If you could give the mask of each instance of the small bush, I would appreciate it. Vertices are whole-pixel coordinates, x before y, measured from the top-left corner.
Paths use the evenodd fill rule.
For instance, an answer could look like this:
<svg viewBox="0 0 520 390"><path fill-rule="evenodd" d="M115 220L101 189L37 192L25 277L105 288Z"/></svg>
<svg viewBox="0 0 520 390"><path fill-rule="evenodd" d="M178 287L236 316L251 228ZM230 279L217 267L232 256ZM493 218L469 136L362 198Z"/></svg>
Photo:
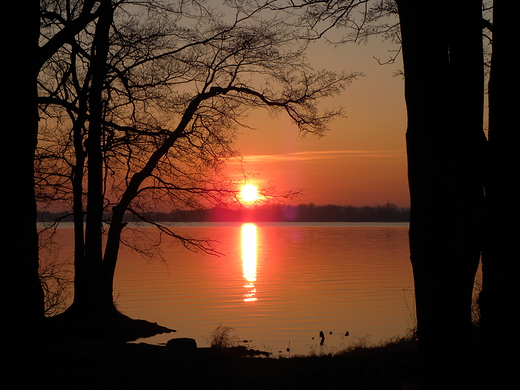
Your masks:
<svg viewBox="0 0 520 390"><path fill-rule="evenodd" d="M234 328L228 326L224 326L221 322L212 332L207 340L207 341L211 348L220 349L230 348L236 346L238 343L239 338L232 334Z"/></svg>

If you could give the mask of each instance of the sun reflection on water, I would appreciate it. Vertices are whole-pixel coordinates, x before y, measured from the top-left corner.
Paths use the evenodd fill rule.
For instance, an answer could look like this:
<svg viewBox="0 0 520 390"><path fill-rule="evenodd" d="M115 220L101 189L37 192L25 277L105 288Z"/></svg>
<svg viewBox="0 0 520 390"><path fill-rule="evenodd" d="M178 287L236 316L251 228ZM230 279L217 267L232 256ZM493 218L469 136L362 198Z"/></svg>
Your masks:
<svg viewBox="0 0 520 390"><path fill-rule="evenodd" d="M245 280L244 288L246 288L246 292L244 294L244 302L257 301L255 283L257 279L257 225L250 223L241 225L242 260L243 276Z"/></svg>

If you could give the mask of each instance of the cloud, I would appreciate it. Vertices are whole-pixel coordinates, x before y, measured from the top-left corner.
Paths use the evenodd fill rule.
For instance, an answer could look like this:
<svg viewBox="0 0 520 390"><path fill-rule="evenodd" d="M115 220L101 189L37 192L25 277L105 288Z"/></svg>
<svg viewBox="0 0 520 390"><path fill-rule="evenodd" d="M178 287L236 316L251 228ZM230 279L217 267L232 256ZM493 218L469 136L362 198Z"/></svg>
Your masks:
<svg viewBox="0 0 520 390"><path fill-rule="evenodd" d="M404 152L393 150L334 150L330 151L305 151L290 153L266 155L244 155L243 158L244 162L255 163L263 163L301 161L337 160L342 159L371 160L386 161L395 160L404 156Z"/></svg>

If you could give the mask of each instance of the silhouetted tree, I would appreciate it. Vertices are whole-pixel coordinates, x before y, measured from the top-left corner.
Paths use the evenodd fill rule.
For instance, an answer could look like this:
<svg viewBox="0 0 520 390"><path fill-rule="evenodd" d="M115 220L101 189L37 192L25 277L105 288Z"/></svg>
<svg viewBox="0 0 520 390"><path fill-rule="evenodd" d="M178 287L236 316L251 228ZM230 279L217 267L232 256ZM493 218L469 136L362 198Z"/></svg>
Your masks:
<svg viewBox="0 0 520 390"><path fill-rule="evenodd" d="M39 18L39 1L5 3L4 12L8 15L24 18L24 23L10 24L4 23L4 37L11 36L6 41L3 58L4 88L2 131L4 149L1 154L2 177L6 180L2 196L5 207L2 237L3 281L2 285L3 319L7 345L7 361L6 374L19 373L27 363L31 372L36 371L43 352L43 298L38 277L38 241L36 225L36 205L34 191L34 176L33 163L37 137L38 123L36 84L38 70L34 63L38 50ZM11 378L5 382L13 383Z"/></svg>
<svg viewBox="0 0 520 390"><path fill-rule="evenodd" d="M516 379L516 359L512 358L511 351L519 350L519 342L516 333L515 320L520 294L518 279L520 272L520 261L518 249L518 237L520 237L520 227L517 222L520 216L520 205L518 201L518 192L520 177L520 132L516 123L516 105L518 100L511 91L518 86L518 71L516 62L512 58L512 50L518 42L518 32L515 28L515 16L510 3L502 0L493 0L492 53L489 87L489 130L488 134L489 160L485 184L487 208L486 240L482 257L483 267L483 286L480 300L481 304L482 364L480 372L485 373L485 388L505 388Z"/></svg>
<svg viewBox="0 0 520 390"><path fill-rule="evenodd" d="M474 279L479 262L483 237L483 167L486 141L483 129L483 86L482 13L480 1L462 1L452 4L445 17L439 19L428 3L403 0L398 0L405 79L405 93L408 117L407 141L408 169L411 202L410 251L414 275L419 344L423 353L423 388L440 388L449 382L457 387L466 386L476 373L471 307ZM441 210L447 211L451 218L446 221Z"/></svg>
<svg viewBox="0 0 520 390"><path fill-rule="evenodd" d="M226 22L196 2L179 2L157 7L159 2L144 2L139 4L147 11L141 15L132 3L101 0L96 20L50 62L41 86L45 94L41 101L49 122L58 122L47 134L59 136L57 145L49 137L42 143L41 178L47 178L54 184L44 188L51 189L50 200L62 200L61 205L72 203L76 231L74 302L67 312L91 316L116 313L112 295L113 279L125 225L125 213L130 212L147 222L146 211L161 203L193 206L202 201L218 204L224 195L233 197L234 192L227 181L211 180L210 174L218 172L223 159L233 156L232 142L234 129L248 108L263 108L286 112L303 132L321 133L329 120L339 113L331 111L320 114L315 106L319 98L337 93L355 76L325 72L315 72L302 61L301 52L290 31L281 29L276 19L264 24L254 20L255 12L246 14L238 13ZM110 214L104 243L103 217ZM184 240L184 244L202 247L200 242ZM165 233L177 238L174 231L158 226ZM70 131L63 132L63 123L69 124ZM74 12L63 10L64 19Z"/></svg>
<svg viewBox="0 0 520 390"><path fill-rule="evenodd" d="M484 283L482 301L483 372L496 381L505 367L509 373L514 372L506 357L505 343L497 337L501 330L512 334L512 308L518 297L518 289L511 277L518 274L518 256L514 249L514 237L518 236L518 228L512 226L503 210L505 204L512 205L512 219L519 215L514 198L518 171L519 134L514 125L511 95L506 92L516 77L514 66L507 55L515 36L513 17L500 0L493 3L492 56L489 92L489 143L483 131L484 68L482 27L492 25L483 19L482 1L457 1L441 11L436 9L434 3L409 0L383 1L304 1L274 2L270 5L279 9L305 9L298 22L309 29L308 38L317 39L334 26L352 28L352 34L346 34L344 41L358 41L374 34L382 34L400 43L404 62L405 92L408 116L407 145L411 206L410 249L415 281L419 342L424 358L423 387L470 386L467 381L475 377L475 355L472 350L471 301L475 272L483 250Z"/></svg>
<svg viewBox="0 0 520 390"><path fill-rule="evenodd" d="M16 383L22 386L31 377L18 375L22 369L41 377L41 372L44 368L45 334L43 330L43 296L38 275L38 238L36 222L36 208L34 170L34 161L38 130L37 89L37 77L43 63L68 39L84 26L90 17L94 1L85 1L81 4L83 11L80 17L59 31L55 31L44 39L40 35L41 16L45 14L45 7L40 8L40 2L34 0L26 2L9 2L4 5L4 13L10 17L21 17L24 23L4 23L6 40L4 71L7 76L5 81L7 97L4 102L3 139L7 146L2 154L2 173L8 187L4 192L3 199L7 207L3 215L9 223L2 228L2 245L4 253L4 263L3 304L8 347L7 351L9 367L5 370L7 374L17 374ZM10 379L5 379L9 384L14 382Z"/></svg>

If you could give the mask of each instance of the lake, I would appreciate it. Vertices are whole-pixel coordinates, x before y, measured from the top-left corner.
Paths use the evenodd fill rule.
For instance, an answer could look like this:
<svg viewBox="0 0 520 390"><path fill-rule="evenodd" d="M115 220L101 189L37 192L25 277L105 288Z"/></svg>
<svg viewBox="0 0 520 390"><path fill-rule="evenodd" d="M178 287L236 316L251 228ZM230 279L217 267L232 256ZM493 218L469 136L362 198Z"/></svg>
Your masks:
<svg viewBox="0 0 520 390"><path fill-rule="evenodd" d="M188 223L174 226L177 235L216 240L215 249L223 254L218 256L192 252L177 243L164 240L160 247L162 259L148 260L126 248L122 249L116 272L114 297L118 308L130 317L152 321L178 331L138 342L163 343L173 337L193 337L199 346L205 346L210 333L220 324L234 328L234 334L248 346L273 352L274 356L336 351L364 339L374 343L404 334L413 323L413 281L408 248L408 225L401 223L280 223L251 224L229 223ZM57 236L61 257L72 256L72 229L60 228ZM153 227L140 227L136 239L144 240L144 235L158 236ZM324 344L320 345L319 331L325 334ZM134 237L129 233L127 239Z"/></svg>

